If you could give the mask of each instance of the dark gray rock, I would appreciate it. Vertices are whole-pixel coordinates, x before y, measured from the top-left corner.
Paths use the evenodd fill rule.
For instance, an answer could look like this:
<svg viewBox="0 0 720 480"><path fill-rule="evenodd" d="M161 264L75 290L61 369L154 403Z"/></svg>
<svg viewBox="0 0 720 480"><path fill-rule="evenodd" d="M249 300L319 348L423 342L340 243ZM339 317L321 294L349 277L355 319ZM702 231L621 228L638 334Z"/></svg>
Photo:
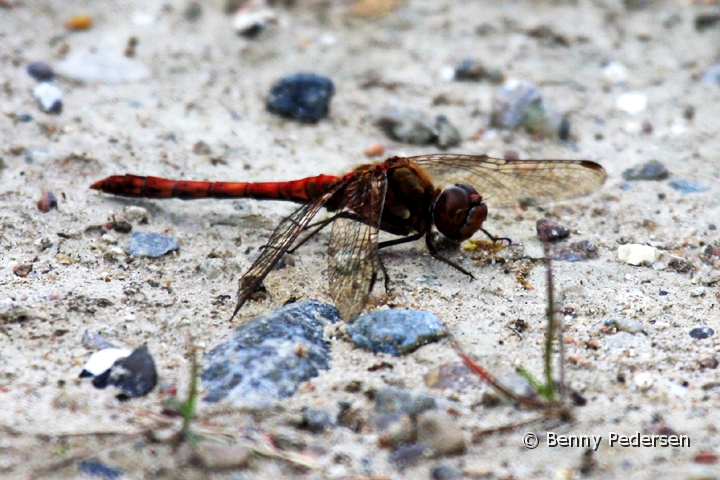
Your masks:
<svg viewBox="0 0 720 480"><path fill-rule="evenodd" d="M656 160L651 160L645 163L626 170L622 173L622 177L626 180L630 181L639 180L663 180L669 178L669 171L662 163Z"/></svg>
<svg viewBox="0 0 720 480"><path fill-rule="evenodd" d="M158 234L146 232L134 232L128 245L127 250L130 255L138 257L144 257L157 258L171 251L179 250L179 243L174 237Z"/></svg>
<svg viewBox="0 0 720 480"><path fill-rule="evenodd" d="M446 335L441 320L435 315L430 312L396 309L371 312L361 316L348 326L348 332L355 345L371 350L376 353L388 353L395 356L399 356L413 351L421 346L439 339Z"/></svg>
<svg viewBox="0 0 720 480"><path fill-rule="evenodd" d="M692 329L689 333L692 338L702 340L700 339L705 339L710 337L714 334L714 330L709 327L705 326L703 327L699 327Z"/></svg>
<svg viewBox="0 0 720 480"><path fill-rule="evenodd" d="M329 368L330 348L324 339L323 330L325 326L340 320L339 314L334 306L312 301L304 301L282 307L259 316L249 321L231 333L228 339L211 350L206 356L207 367L201 375L204 387L209 389L204 401L215 402L227 398L237 405L249 405L266 403L268 399L289 397L295 393L299 384L319 374L319 370Z"/></svg>
<svg viewBox="0 0 720 480"><path fill-rule="evenodd" d="M436 402L435 398L424 393L402 388L394 387L386 387L377 391L375 395L375 411L379 413L404 413L409 415L418 414L436 408Z"/></svg>
<svg viewBox="0 0 720 480"><path fill-rule="evenodd" d="M303 122L316 122L327 116L331 99L335 92L334 84L329 78L310 73L299 73L281 79L273 86L267 100L267 109L271 112Z"/></svg>
<svg viewBox="0 0 720 480"><path fill-rule="evenodd" d="M26 66L26 70L29 75L36 80L41 81L50 81L55 78L55 74L51 66L43 62L36 61L30 63Z"/></svg>
<svg viewBox="0 0 720 480"><path fill-rule="evenodd" d="M121 401L146 395L156 386L158 376L154 361L149 352L147 345L142 345L132 352L129 356L117 360L110 371L109 383L113 385L122 392L118 397Z"/></svg>

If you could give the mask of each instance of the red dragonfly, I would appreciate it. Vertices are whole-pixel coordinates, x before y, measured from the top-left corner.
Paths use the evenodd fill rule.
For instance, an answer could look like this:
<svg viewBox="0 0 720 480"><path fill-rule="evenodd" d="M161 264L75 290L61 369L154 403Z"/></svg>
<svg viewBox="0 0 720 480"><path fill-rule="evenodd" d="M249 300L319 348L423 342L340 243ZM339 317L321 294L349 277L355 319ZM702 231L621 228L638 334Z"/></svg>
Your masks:
<svg viewBox="0 0 720 480"><path fill-rule="evenodd" d="M466 240L479 230L495 240L482 226L488 214L483 198L472 185L476 186L498 206L510 206L525 202L542 203L589 194L599 188L606 180L606 173L600 164L585 160L502 160L481 155L433 154L411 157L392 157L381 163L365 164L341 177L322 175L286 182L226 182L182 181L130 175L108 177L93 184L90 188L116 195L131 197L196 199L201 198L243 198L285 200L303 204L294 213L280 222L260 255L240 280L237 303L232 319L284 254L297 248L327 225L332 223L329 247L329 291L342 317L350 322L361 312L372 289L379 269L383 272L387 289L388 275L378 256L378 249L424 238L431 255L472 277L471 273L438 253L432 234L433 225L445 237L458 242ZM314 225L309 223L323 207L334 215ZM378 243L379 230L400 236L393 240ZM308 229L310 234L298 242L299 235Z"/></svg>

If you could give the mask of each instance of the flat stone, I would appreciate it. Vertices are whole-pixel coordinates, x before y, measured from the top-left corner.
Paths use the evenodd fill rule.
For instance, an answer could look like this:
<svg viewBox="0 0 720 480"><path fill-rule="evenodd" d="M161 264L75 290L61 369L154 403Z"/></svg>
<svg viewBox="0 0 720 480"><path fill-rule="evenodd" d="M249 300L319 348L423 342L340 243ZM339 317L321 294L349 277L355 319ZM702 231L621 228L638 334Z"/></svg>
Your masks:
<svg viewBox="0 0 720 480"><path fill-rule="evenodd" d="M421 346L444 337L446 333L439 317L429 312L398 309L391 309L372 312L361 316L348 326L348 332L354 344L377 353L388 353L395 356L403 355L413 351Z"/></svg>
<svg viewBox="0 0 720 480"><path fill-rule="evenodd" d="M324 327L341 319L334 306L312 301L304 301L285 306L266 313L247 322L231 333L229 337L210 351L206 356L207 366L201 376L203 385L208 391L205 401L213 403L225 398L237 405L265 405L269 400L293 396L300 384L318 375L320 370L329 369L330 349L324 338Z"/></svg>
<svg viewBox="0 0 720 480"><path fill-rule="evenodd" d="M656 160L651 160L649 161L626 170L622 173L622 177L626 180L630 181L643 180L663 180L669 178L669 172L665 165Z"/></svg>
<svg viewBox="0 0 720 480"><path fill-rule="evenodd" d="M178 250L180 246L176 238L170 236L146 232L134 232L128 245L127 250L130 255L137 257L144 257L157 258L171 251Z"/></svg>

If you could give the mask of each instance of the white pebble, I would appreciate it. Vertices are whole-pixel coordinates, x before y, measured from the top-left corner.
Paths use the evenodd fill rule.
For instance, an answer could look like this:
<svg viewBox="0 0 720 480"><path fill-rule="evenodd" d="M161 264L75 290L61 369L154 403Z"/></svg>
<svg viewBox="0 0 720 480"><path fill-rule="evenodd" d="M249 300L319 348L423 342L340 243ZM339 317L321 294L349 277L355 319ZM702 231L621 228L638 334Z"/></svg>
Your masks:
<svg viewBox="0 0 720 480"><path fill-rule="evenodd" d="M616 102L616 109L632 114L637 114L642 112L646 109L648 101L647 95L642 92L628 92L620 95Z"/></svg>
<svg viewBox="0 0 720 480"><path fill-rule="evenodd" d="M651 264L657 260L659 256L658 250L649 246L637 244L628 244L622 245L618 248L618 256L619 260L625 263L636 266L644 264Z"/></svg>
<svg viewBox="0 0 720 480"><path fill-rule="evenodd" d="M444 66L440 71L440 79L444 81L450 81L454 80L455 76L455 68L451 66Z"/></svg>
<svg viewBox="0 0 720 480"><path fill-rule="evenodd" d="M33 91L33 95L38 101L45 112L61 113L62 107L62 92L56 87L44 81L36 86Z"/></svg>
<svg viewBox="0 0 720 480"><path fill-rule="evenodd" d="M233 23L234 30L239 34L247 34L251 32L255 29L263 29L270 23L274 23L278 20L275 14L271 9L264 9L251 12L239 11L235 16Z"/></svg>
<svg viewBox="0 0 720 480"><path fill-rule="evenodd" d="M690 296L693 297L699 297L704 296L705 292L705 291L704 287L695 287L697 288L693 288L690 292Z"/></svg>
<svg viewBox="0 0 720 480"><path fill-rule="evenodd" d="M614 322L617 329L623 331L634 334L642 331L643 327L642 323L636 320L631 319L623 317L617 319L615 319Z"/></svg>
<svg viewBox="0 0 720 480"><path fill-rule="evenodd" d="M85 365L81 374L82 377L93 376L97 376L102 374L111 368L118 359L127 357L131 354L131 350L120 348L107 348L94 353L89 359Z"/></svg>
<svg viewBox="0 0 720 480"><path fill-rule="evenodd" d="M628 75L626 67L622 64L618 62L610 61L603 69L603 74L607 80L613 83L618 84L623 83L627 81Z"/></svg>

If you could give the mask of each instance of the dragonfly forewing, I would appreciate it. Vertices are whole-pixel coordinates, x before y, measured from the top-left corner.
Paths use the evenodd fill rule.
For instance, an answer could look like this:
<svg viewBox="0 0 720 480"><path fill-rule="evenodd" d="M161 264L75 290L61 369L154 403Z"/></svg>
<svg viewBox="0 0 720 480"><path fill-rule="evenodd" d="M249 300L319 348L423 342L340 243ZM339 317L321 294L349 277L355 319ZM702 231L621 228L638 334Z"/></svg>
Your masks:
<svg viewBox="0 0 720 480"><path fill-rule="evenodd" d="M339 218L333 223L328 251L329 275L329 291L342 318L348 321L353 321L363 309L375 282L379 266L378 251L378 234L387 186L385 171L379 168L365 174L366 178L349 185L344 208L356 218Z"/></svg>
<svg viewBox="0 0 720 480"><path fill-rule="evenodd" d="M269 272L296 240L300 233L304 231L312 219L345 183L341 182L338 185L309 203L301 207L283 220L274 231L268 243L264 246L261 254L239 281L238 297L236 307L231 318L234 318L241 307L255 291Z"/></svg>
<svg viewBox="0 0 720 480"><path fill-rule="evenodd" d="M447 185L462 182L472 185L493 206L515 206L523 203L532 202L539 204L582 196L594 192L604 183L607 176L605 170L597 163L585 160L511 160L497 159L481 155L434 154L407 158L420 166L434 179L436 187L443 188Z"/></svg>

